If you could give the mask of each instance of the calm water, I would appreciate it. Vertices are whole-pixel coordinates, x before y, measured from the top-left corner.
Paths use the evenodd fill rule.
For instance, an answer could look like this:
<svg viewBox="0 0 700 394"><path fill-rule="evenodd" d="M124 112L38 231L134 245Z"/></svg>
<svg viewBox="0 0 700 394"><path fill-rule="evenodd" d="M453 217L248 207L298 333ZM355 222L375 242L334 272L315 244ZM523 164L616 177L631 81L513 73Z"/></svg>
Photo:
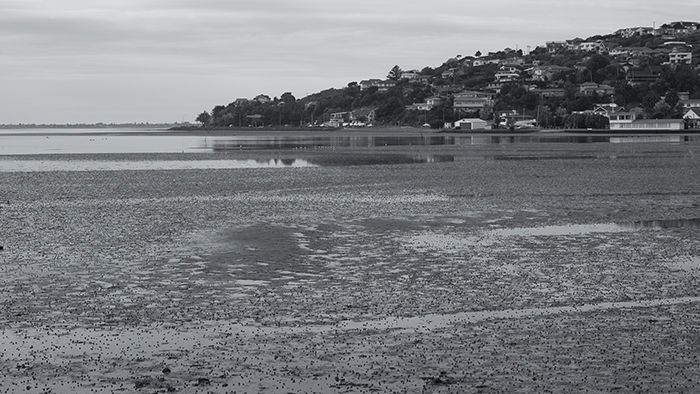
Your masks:
<svg viewBox="0 0 700 394"><path fill-rule="evenodd" d="M0 155L57 154L134 153L172 153L213 152L247 150L291 150L349 148L369 148L391 146L451 146L571 143L637 144L641 143L684 144L700 142L700 136L692 135L659 135L627 137L623 136L589 136L536 134L511 136L477 135L438 135L434 134L416 135L378 135L374 136L364 135L350 136L344 135L299 136L246 136L216 137L173 135L159 135L163 130L154 130L145 135L142 129L54 129L50 130L0 130Z"/></svg>
<svg viewBox="0 0 700 394"><path fill-rule="evenodd" d="M272 168L301 168L345 166L415 164L449 162L454 162L454 156L448 155L413 155L391 154L370 154L344 155L322 155L304 158L296 157L253 159L212 160L97 160L33 159L16 159L9 157L0 160L0 172L39 172L62 171L110 171L133 170L175 170L198 169L249 169Z"/></svg>

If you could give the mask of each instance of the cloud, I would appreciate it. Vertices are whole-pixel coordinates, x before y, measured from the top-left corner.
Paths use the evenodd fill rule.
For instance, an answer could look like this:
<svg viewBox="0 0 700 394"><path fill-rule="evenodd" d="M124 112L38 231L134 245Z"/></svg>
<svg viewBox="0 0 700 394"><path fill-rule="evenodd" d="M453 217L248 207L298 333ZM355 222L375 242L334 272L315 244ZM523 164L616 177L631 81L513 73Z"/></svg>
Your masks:
<svg viewBox="0 0 700 394"><path fill-rule="evenodd" d="M0 82L9 89L26 89L57 101L82 103L68 91L77 85L85 95L98 98L100 91L114 91L136 80L142 88L162 94L164 103L175 95L183 100L183 106L201 108L202 97L212 97L205 104L216 104L238 96L251 96L263 91L274 96L290 89L297 96L360 79L384 76L394 63L408 69L439 65L443 60L456 55L541 44L548 41L609 32L628 25L650 25L655 18L659 24L674 19L674 12L684 15L700 14L700 5L670 2L607 0L604 7L580 0L568 2L545 0L522 2L511 0L474 1L436 0L429 2L399 2L387 0L294 0L264 0L253 2L221 0L0 0L0 45L2 49ZM126 101L117 94L105 98L113 108L131 105L136 108L150 104L136 96ZM36 111L8 101L8 113L35 116ZM180 96L178 86L187 85L192 98Z"/></svg>

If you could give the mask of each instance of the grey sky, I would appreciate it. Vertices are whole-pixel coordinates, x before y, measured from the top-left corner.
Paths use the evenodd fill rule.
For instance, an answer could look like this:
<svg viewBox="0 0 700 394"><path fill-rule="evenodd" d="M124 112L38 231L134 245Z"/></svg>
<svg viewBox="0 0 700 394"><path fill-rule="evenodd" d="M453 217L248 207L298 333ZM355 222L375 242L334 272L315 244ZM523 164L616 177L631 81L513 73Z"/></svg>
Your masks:
<svg viewBox="0 0 700 394"><path fill-rule="evenodd" d="M608 33L622 27L647 26L678 20L691 20L700 13L700 3L692 1L609 0L597 1L438 0L418 2L378 0L261 0L257 1L191 0L0 0L0 123L34 123L164 121L192 120L202 110L261 93L276 97L288 90L298 97L330 87L342 87L351 81L384 77L395 63L406 69L438 65L451 56L537 45L550 41Z"/></svg>

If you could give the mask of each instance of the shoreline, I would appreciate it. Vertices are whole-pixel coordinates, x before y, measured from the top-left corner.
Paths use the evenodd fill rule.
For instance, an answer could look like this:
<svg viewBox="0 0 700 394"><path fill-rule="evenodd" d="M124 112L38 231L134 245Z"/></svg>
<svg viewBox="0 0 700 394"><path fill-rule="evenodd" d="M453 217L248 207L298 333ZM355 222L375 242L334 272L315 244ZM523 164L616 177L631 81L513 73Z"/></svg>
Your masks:
<svg viewBox="0 0 700 394"><path fill-rule="evenodd" d="M309 136L351 136L424 135L480 135L503 136L544 135L550 136L565 135L584 136L588 135L597 136L676 135L687 135L700 134L700 129L674 130L627 130L621 131L605 129L532 129L512 131L508 130L469 130L427 129L412 127L388 127L384 128L350 128L328 129L290 128L266 128L262 129L242 128L183 128L155 129L132 131L117 130L91 131L94 129L83 129L91 132L82 132L77 128L72 131L50 132L56 129L35 129L24 132L19 129L14 132L6 132L0 131L0 137L35 136L186 136L219 137L264 136L294 136L298 137Z"/></svg>

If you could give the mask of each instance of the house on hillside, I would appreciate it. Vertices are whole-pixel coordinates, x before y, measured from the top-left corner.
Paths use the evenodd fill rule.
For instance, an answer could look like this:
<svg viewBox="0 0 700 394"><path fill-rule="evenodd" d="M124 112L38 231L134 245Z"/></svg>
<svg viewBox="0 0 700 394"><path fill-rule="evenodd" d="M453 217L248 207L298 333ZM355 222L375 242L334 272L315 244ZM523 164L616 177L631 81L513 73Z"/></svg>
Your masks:
<svg viewBox="0 0 700 394"><path fill-rule="evenodd" d="M627 82L631 85L646 84L655 83L661 78L662 72L661 68L657 66L653 66L643 69L633 69L627 72L626 77Z"/></svg>
<svg viewBox="0 0 700 394"><path fill-rule="evenodd" d="M259 102L258 103L264 104L268 103L272 101L270 97L269 96L264 94L261 94L257 96L252 100Z"/></svg>
<svg viewBox="0 0 700 394"><path fill-rule="evenodd" d="M475 91L464 91L454 95L454 101L453 108L457 111L465 111L465 112L481 110L493 107L494 101L494 94L485 92Z"/></svg>
<svg viewBox="0 0 700 394"><path fill-rule="evenodd" d="M584 42L580 43L577 47L577 50L585 52L592 52L601 53L606 51L607 50L605 46L602 41L598 40L599 41L591 42Z"/></svg>
<svg viewBox="0 0 700 394"><path fill-rule="evenodd" d="M505 59L499 64L501 64L505 66L523 66L525 63L525 59L521 57L510 57Z"/></svg>
<svg viewBox="0 0 700 394"><path fill-rule="evenodd" d="M679 21L677 22L672 22L664 25L659 29L659 33L666 35L673 36L682 36L690 34L698 30L699 24L696 22L691 22Z"/></svg>
<svg viewBox="0 0 700 394"><path fill-rule="evenodd" d="M361 90L365 90L378 85L378 84L382 82L382 80L378 79L370 79L368 80L364 80L360 81L359 85Z"/></svg>
<svg viewBox="0 0 700 394"><path fill-rule="evenodd" d="M356 121L364 122L369 125L371 125L376 122L376 109L368 107L365 107L354 110L351 115L351 120Z"/></svg>
<svg viewBox="0 0 700 394"><path fill-rule="evenodd" d="M679 103L684 110L697 107L700 107L700 99L687 99L685 100L680 100Z"/></svg>
<svg viewBox="0 0 700 394"><path fill-rule="evenodd" d="M655 30L653 27L633 27L629 28L619 29L614 34L623 38L630 38L639 35L639 36L644 35L654 34Z"/></svg>
<svg viewBox="0 0 700 394"><path fill-rule="evenodd" d="M604 84L598 84L594 82L587 82L579 85L579 91L580 95L587 96L599 95L600 96L610 95L614 94L614 88L608 85Z"/></svg>
<svg viewBox="0 0 700 394"><path fill-rule="evenodd" d="M668 63L673 65L674 64L685 64L689 65L692 64L692 51L674 49L669 55L669 59Z"/></svg>
<svg viewBox="0 0 700 394"><path fill-rule="evenodd" d="M400 78L403 79L412 80L416 78L419 74L418 70L408 70L401 72Z"/></svg>
<svg viewBox="0 0 700 394"><path fill-rule="evenodd" d="M503 66L495 73L494 78L495 83L500 84L516 81L520 79L520 74L519 70L515 67Z"/></svg>
<svg viewBox="0 0 700 394"><path fill-rule="evenodd" d="M611 114L625 110L615 103L605 103L603 104L595 104L593 111L594 114L607 117Z"/></svg>
<svg viewBox="0 0 700 394"><path fill-rule="evenodd" d="M496 59L484 58L474 59L473 66L476 67L481 66L489 64L500 64L502 60Z"/></svg>
<svg viewBox="0 0 700 394"><path fill-rule="evenodd" d="M441 97L435 96L434 97L430 97L426 99L426 102L428 105L435 106L443 105L445 103L445 99Z"/></svg>
<svg viewBox="0 0 700 394"><path fill-rule="evenodd" d="M442 79L449 79L454 77L456 72L456 68L451 68L444 71L443 71L441 75Z"/></svg>
<svg viewBox="0 0 700 394"><path fill-rule="evenodd" d="M553 80L563 73L568 72L573 70L571 68L553 65L542 65L533 67L526 70L534 81L539 81L544 82Z"/></svg>
<svg viewBox="0 0 700 394"><path fill-rule="evenodd" d="M543 98L559 97L559 98L567 96L566 95L566 90L561 88L556 88L540 89L536 88L531 90L532 93L534 93Z"/></svg>
<svg viewBox="0 0 700 394"><path fill-rule="evenodd" d="M546 42L546 48L549 53L555 53L561 50L568 50L575 49L576 47L575 43L571 41L549 41L551 42Z"/></svg>
<svg viewBox="0 0 700 394"><path fill-rule="evenodd" d="M628 56L630 53L630 49L626 47L617 47L609 50L609 55L613 57L621 57Z"/></svg>
<svg viewBox="0 0 700 394"><path fill-rule="evenodd" d="M404 108L407 110L412 111L410 110L417 111L428 111L432 110L433 106L427 103L413 103L415 104L408 105Z"/></svg>
<svg viewBox="0 0 700 394"><path fill-rule="evenodd" d="M396 85L396 82L391 80L371 79L367 80L361 80L359 84L361 90L365 90L373 87L377 87L379 92L383 92L387 91Z"/></svg>
<svg viewBox="0 0 700 394"><path fill-rule="evenodd" d="M428 83L430 78L430 76L420 74L418 70L408 70L410 71L405 71L401 73L401 79L405 79L411 82Z"/></svg>

